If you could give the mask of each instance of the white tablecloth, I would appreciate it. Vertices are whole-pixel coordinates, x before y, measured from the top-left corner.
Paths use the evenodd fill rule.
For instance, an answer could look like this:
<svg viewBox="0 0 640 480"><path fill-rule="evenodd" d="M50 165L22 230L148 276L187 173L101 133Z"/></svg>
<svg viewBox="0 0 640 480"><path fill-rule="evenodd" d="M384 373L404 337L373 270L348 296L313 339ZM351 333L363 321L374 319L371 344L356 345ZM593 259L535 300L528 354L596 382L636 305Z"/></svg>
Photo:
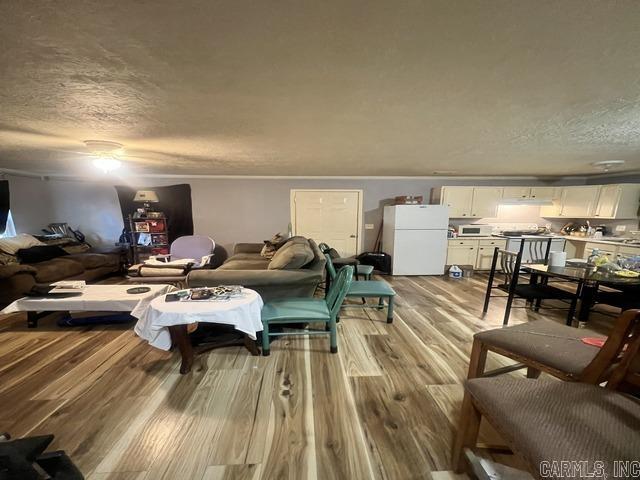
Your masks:
<svg viewBox="0 0 640 480"><path fill-rule="evenodd" d="M263 304L262 298L257 292L244 288L241 296L224 301L210 300L166 302L163 295L154 299L146 306L141 305L130 313L138 319L135 329L136 334L147 341L153 346L168 351L172 345L168 326L200 322L232 325L235 329L244 333L255 340L257 332L262 331L261 311Z"/></svg>
<svg viewBox="0 0 640 480"><path fill-rule="evenodd" d="M130 312L138 307L143 308L150 303L152 299L175 288L169 285L142 285L120 284L118 285L88 285L83 288L82 295L56 298L52 297L25 297L15 301L0 312L6 314L24 311L81 311ZM138 294L127 294L127 290L139 286L146 286L150 288L149 292Z"/></svg>

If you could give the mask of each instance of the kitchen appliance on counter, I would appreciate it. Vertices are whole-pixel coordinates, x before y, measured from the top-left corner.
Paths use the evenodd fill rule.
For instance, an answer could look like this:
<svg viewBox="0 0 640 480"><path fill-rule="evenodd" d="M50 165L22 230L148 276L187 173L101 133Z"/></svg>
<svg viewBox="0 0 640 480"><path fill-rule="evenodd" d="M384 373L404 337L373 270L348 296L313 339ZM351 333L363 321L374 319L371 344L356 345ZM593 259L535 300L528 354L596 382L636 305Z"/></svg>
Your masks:
<svg viewBox="0 0 640 480"><path fill-rule="evenodd" d="M443 275L447 251L448 207L440 205L396 205L384 207L383 216L383 250L392 256L392 275Z"/></svg>
<svg viewBox="0 0 640 480"><path fill-rule="evenodd" d="M458 236L461 237L487 236L491 236L493 232L494 228L492 225L484 224L468 224L466 225L460 225L458 228Z"/></svg>

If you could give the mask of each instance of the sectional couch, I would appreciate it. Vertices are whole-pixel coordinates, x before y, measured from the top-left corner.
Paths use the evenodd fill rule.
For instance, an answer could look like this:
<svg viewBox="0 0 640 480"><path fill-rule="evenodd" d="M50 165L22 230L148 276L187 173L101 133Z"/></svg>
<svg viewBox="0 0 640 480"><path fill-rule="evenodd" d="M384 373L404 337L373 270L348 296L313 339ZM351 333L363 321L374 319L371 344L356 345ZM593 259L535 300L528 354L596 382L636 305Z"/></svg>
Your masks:
<svg viewBox="0 0 640 480"><path fill-rule="evenodd" d="M272 258L265 258L261 253L264 244L256 243L240 243L235 246L233 255L226 260L220 267L214 270L193 270L187 277L188 287L195 287L225 285L241 285L256 290L265 301L287 297L311 297L324 277L326 261L314 240L297 236L283 243Z"/></svg>

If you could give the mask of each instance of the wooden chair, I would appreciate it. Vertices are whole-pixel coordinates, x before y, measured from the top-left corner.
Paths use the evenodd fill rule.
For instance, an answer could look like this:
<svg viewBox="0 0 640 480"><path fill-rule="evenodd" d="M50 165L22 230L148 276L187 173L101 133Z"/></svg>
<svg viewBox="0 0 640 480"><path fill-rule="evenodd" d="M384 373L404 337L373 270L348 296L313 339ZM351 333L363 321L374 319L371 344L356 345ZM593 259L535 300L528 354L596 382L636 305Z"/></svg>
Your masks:
<svg viewBox="0 0 640 480"><path fill-rule="evenodd" d="M514 326L500 328L477 333L474 337L467 379L485 376L494 376L522 368L528 368L528 377L536 378L541 371L566 381L577 381L595 384L604 381L613 364L619 362L622 353L636 337L640 336L640 310L628 310L620 315L616 321L610 334L601 348L584 343L581 339L602 337L597 332L565 326L551 320L541 319ZM518 364L485 373L487 352L493 352L515 360Z"/></svg>
<svg viewBox="0 0 640 480"><path fill-rule="evenodd" d="M346 307L352 306L362 308L375 308L381 311L384 307L384 300L387 299L387 323L393 323L393 304L396 293L387 282L379 280L366 280L362 281L355 281L351 282L346 297L358 297L363 299L363 305L342 305ZM325 253L326 261L326 266L329 278L334 279L337 275L331 257ZM378 304L374 306L370 306L366 304L366 298L378 298Z"/></svg>
<svg viewBox="0 0 640 480"><path fill-rule="evenodd" d="M507 325L514 298L522 298L532 305L535 301L535 310L540 309L540 300L547 299L570 301L567 318L567 325L571 324L576 308L578 297L576 293L562 289L543 283L534 284L530 283L523 284L519 283L520 270L521 268L524 242L522 243L519 252L512 252L495 248L490 272L487 287L483 309L483 313L487 313L491 297L496 297L490 293L496 288L508 293L499 297L506 298L506 304L503 325ZM496 276L498 265L498 259L500 259L500 268L504 278L504 282L494 286L494 280Z"/></svg>
<svg viewBox="0 0 640 480"><path fill-rule="evenodd" d="M264 356L268 356L270 352L269 336L294 335L327 335L326 331L312 331L306 330L298 332L270 332L270 326L274 324L281 324L321 322L326 324L330 338L330 353L337 353L337 329L336 322L338 313L352 281L353 273L353 266L344 266L338 273L332 285L324 299L312 298L295 298L276 300L266 303L263 307L261 315L263 325L262 340Z"/></svg>
<svg viewBox="0 0 640 480"><path fill-rule="evenodd" d="M577 464L582 462L590 468L603 468L599 478L614 478L614 462L637 462L640 442L640 402L622 392L640 393L640 335L636 335L627 345L626 350L610 376L605 388L592 384L577 382L564 382L507 377L470 379L466 381L459 427L453 446L452 461L454 470L460 473L472 466L474 470L479 466L473 450L476 446L480 423L483 418L500 434L509 448L535 478L561 478L562 473L554 473L553 468L562 466L561 462L572 461ZM481 477L481 473L476 471L476 476ZM583 474L573 478L584 478Z"/></svg>

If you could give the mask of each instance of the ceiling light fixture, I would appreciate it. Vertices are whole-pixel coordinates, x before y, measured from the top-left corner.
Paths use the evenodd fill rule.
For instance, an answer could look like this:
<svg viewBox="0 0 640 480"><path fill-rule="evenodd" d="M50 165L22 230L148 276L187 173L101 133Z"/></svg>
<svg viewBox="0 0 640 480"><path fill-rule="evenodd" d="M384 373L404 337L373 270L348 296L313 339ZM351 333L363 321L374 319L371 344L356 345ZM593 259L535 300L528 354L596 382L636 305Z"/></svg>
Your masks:
<svg viewBox="0 0 640 480"><path fill-rule="evenodd" d="M608 172L613 169L618 168L623 166L625 162L624 160L607 160L594 162L592 164L593 167L603 171Z"/></svg>
<svg viewBox="0 0 640 480"><path fill-rule="evenodd" d="M93 165L104 173L106 174L111 172L120 168L122 163L118 160L114 158L110 157L98 157L93 160Z"/></svg>
<svg viewBox="0 0 640 480"><path fill-rule="evenodd" d="M87 140L83 142L92 155L96 157L92 162L94 166L106 174L116 170L121 167L122 163L117 157L118 155L123 153L123 146L116 142L97 140Z"/></svg>

